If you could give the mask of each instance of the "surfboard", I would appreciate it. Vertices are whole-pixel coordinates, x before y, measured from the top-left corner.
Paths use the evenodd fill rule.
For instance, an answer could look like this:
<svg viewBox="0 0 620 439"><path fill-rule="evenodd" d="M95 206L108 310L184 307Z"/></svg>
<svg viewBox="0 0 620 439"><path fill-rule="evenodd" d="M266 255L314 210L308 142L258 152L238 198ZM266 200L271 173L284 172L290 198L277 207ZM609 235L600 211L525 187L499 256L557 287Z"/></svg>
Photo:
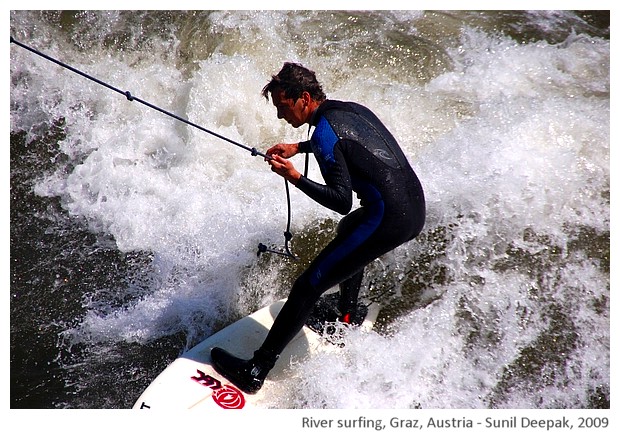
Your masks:
<svg viewBox="0 0 620 439"><path fill-rule="evenodd" d="M300 361L318 351L340 349L341 345L337 330L343 326L328 322L330 310L334 308L337 298L337 293L326 294L319 300L306 324L287 346L268 376L262 389L254 395L244 393L216 371L212 366L210 352L212 348L218 346L242 358L250 358L255 350L261 345L285 301L281 300L263 308L235 322L209 337L173 361L145 390L134 404L133 409L193 409L210 410L233 409L248 409L259 406L265 395L264 389L275 382L287 378L287 372L292 361ZM355 326L364 331L371 331L381 307L377 303L359 304Z"/></svg>

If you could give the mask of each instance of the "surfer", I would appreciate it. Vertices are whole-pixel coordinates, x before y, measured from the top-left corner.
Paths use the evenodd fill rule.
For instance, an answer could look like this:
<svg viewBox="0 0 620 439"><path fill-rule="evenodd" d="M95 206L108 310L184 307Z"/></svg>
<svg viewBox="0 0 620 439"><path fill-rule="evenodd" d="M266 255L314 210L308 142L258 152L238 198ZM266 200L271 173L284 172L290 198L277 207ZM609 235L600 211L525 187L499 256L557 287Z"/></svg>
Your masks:
<svg viewBox="0 0 620 439"><path fill-rule="evenodd" d="M270 94L278 117L296 128L306 124L315 127L310 140L292 144L276 144L268 149L266 155L272 171L283 177L316 202L345 216L339 223L335 237L319 254L294 283L288 298L269 331L263 343L249 360L238 358L217 346L211 352L214 367L243 391L252 394L258 391L283 350L304 325L321 295L336 284L340 286L339 320L349 323L353 320L365 266L382 255L417 236L422 230L425 219L425 202L422 186L394 137L372 111L357 103L327 99L313 71L295 63L285 63L280 72L272 78L262 90L262 95L268 100ZM313 153L319 165L324 184L313 181L300 173L288 159L299 153ZM361 207L350 213L353 205L353 191L357 194Z"/></svg>

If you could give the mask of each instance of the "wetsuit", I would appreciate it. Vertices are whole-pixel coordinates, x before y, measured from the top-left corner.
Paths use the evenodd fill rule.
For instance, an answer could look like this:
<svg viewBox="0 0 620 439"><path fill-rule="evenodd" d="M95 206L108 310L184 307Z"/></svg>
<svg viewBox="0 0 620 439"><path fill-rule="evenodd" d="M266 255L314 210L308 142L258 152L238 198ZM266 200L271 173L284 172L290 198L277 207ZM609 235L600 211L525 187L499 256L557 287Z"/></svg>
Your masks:
<svg viewBox="0 0 620 439"><path fill-rule="evenodd" d="M302 176L296 187L321 205L343 214L349 213L353 203L352 191L357 193L361 207L343 218L339 224L336 237L320 253L294 284L288 299L275 321L260 350L266 357L277 356L304 325L319 297L331 287L340 284L341 294L341 312L354 311L365 266L380 256L417 236L422 230L425 219L425 202L422 186L395 139L375 115L368 109L356 103L326 100L318 107L310 122L315 128L310 141L300 143L300 152L312 152L317 159L325 184L320 184Z"/></svg>

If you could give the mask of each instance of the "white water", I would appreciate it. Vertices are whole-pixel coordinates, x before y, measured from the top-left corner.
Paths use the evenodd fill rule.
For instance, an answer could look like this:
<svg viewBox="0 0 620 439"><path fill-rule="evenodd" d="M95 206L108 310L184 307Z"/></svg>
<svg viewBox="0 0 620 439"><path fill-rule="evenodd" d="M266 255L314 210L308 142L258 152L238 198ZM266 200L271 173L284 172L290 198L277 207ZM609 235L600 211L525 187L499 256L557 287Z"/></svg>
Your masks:
<svg viewBox="0 0 620 439"><path fill-rule="evenodd" d="M446 271L449 281L426 283L420 304L392 323L384 335L352 333L342 354L333 359L320 356L294 366L297 376L271 387L274 407L347 408L488 408L490 397L499 408L583 407L592 387L609 382L609 276L581 250L569 251L572 228L587 228L601 234L609 231L609 41L574 34L556 46L542 41L527 44L458 26L432 34L433 20L418 12L390 13L372 19L385 24L377 30L352 32L354 20L342 20L336 37L331 37L321 12L296 15L273 11L212 14L212 32L201 40L199 31L187 25L192 37L164 43L152 36L153 48L139 51L104 51L95 44L83 53L60 43L48 28L44 37L23 41L119 88L236 141L263 150L275 142L306 140L306 128L294 130L276 118L274 108L260 96L261 88L286 59L302 62L316 71L329 97L355 100L373 108L400 141L426 189L428 213L426 232L447 229L447 246L426 269ZM67 137L60 148L79 164L68 174L61 169L35 186L39 196L61 196L69 214L87 218L93 230L111 234L121 252L145 251L153 253L151 292L138 301L119 308L92 302L80 326L70 336L77 341L147 341L181 331L188 332L190 346L215 326L284 295L288 286L281 281L289 265L274 262L261 271L255 254L258 242L280 244L286 221L284 184L258 157L151 110L20 49L11 48L11 75L29 74L28 83L11 89L12 101L21 105L11 116L12 131L65 117ZM528 381L510 382L508 391L498 389L504 369L550 328L549 302L560 304L579 340L551 381L532 389ZM294 233L335 215L292 189ZM436 52L434 60L415 74L416 58L405 49L428 31L445 53ZM415 240L386 257L403 266L429 250ZM169 54L180 47L197 57L191 66ZM114 13L95 21L109 32L121 19ZM527 254L527 264L509 263L515 253ZM591 303L607 300L606 312L599 313ZM198 56L216 46L211 57ZM295 29L306 29L302 39ZM310 177L319 178L313 166Z"/></svg>

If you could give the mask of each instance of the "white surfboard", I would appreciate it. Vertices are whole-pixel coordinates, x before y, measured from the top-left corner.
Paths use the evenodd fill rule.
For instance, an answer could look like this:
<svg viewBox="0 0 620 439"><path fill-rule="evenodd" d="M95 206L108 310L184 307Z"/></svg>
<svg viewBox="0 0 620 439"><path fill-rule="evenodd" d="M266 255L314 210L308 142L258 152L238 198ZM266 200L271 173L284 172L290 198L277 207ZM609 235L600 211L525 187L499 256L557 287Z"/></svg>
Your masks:
<svg viewBox="0 0 620 439"><path fill-rule="evenodd" d="M250 315L243 318L209 337L171 363L146 389L133 406L134 409L187 409L198 408L204 410L235 409L246 409L256 406L264 396L263 388L255 395L245 394L212 368L210 354L211 348L218 346L241 358L250 358L255 350L261 345L285 301L281 300L261 309ZM320 349L340 349L316 324L321 317L320 313L313 316L314 322L310 323L314 330L306 325L287 346L265 381L265 387L271 382L286 378L286 371L292 360L300 360ZM371 304L363 310L368 311L360 326L360 330L371 330L379 312L379 304Z"/></svg>

